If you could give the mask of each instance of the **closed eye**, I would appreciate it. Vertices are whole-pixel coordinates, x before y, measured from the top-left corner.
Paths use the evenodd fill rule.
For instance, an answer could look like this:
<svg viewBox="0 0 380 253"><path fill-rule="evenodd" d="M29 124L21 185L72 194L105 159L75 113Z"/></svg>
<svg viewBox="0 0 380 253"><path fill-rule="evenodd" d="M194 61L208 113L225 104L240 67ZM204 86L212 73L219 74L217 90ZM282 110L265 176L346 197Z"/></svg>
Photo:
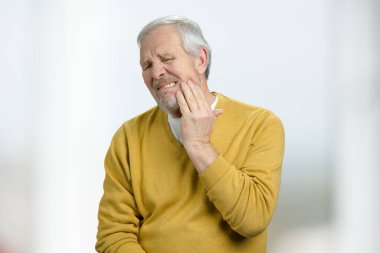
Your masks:
<svg viewBox="0 0 380 253"><path fill-rule="evenodd" d="M152 64L148 63L150 64L145 65L143 68L144 71L147 70L152 67Z"/></svg>
<svg viewBox="0 0 380 253"><path fill-rule="evenodd" d="M174 57L167 57L169 58L165 57L162 57L161 60L162 62L166 63L171 61L175 59Z"/></svg>

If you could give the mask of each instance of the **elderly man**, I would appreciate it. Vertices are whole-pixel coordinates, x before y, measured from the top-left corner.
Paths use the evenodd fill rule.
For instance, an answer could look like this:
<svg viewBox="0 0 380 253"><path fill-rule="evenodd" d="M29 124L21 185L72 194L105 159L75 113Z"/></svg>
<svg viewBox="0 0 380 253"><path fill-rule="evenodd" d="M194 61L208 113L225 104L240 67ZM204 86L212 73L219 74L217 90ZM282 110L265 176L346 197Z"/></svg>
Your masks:
<svg viewBox="0 0 380 253"><path fill-rule="evenodd" d="M99 222L96 248L98 252L117 253L179 253L194 252L199 253L266 252L267 227L274 211L278 196L284 148L284 134L281 122L273 113L265 109L244 104L216 92L210 92L207 82L211 59L211 51L198 25L187 18L172 16L151 21L139 34L140 60L144 82L159 105L124 123L115 134L105 160L106 174L104 184L104 193L99 206Z"/></svg>

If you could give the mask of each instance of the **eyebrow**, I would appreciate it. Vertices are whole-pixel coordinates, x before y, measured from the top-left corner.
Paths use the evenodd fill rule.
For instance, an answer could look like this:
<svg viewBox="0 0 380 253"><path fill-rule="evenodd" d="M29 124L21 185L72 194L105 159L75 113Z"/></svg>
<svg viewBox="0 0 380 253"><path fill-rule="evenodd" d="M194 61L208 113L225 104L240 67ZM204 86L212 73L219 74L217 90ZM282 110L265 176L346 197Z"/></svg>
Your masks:
<svg viewBox="0 0 380 253"><path fill-rule="evenodd" d="M164 54L159 54L158 57L161 58L170 58L174 56L172 53L162 53Z"/></svg>
<svg viewBox="0 0 380 253"><path fill-rule="evenodd" d="M173 58L174 56L174 54L172 53L161 53L156 56L160 59L165 58ZM151 60L146 58L147 59L142 59L144 60L140 61L140 66L142 66L142 67L148 64L152 63L152 61Z"/></svg>

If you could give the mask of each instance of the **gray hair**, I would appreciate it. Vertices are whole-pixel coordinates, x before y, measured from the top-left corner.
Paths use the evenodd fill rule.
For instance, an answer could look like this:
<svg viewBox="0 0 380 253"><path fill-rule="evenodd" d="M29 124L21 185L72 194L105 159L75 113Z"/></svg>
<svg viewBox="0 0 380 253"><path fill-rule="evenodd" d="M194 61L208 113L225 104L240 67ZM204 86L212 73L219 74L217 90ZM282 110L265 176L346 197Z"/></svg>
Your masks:
<svg viewBox="0 0 380 253"><path fill-rule="evenodd" d="M164 25L169 25L171 24L176 25L177 31L179 31L183 44L183 46L186 52L194 56L197 56L201 48L206 48L208 52L208 64L206 69L205 74L206 79L208 79L211 63L211 49L207 42L204 38L201 29L197 23L185 17L177 16L167 16L154 20L146 25L140 32L137 39L138 46L141 47L141 42L146 35L158 27Z"/></svg>

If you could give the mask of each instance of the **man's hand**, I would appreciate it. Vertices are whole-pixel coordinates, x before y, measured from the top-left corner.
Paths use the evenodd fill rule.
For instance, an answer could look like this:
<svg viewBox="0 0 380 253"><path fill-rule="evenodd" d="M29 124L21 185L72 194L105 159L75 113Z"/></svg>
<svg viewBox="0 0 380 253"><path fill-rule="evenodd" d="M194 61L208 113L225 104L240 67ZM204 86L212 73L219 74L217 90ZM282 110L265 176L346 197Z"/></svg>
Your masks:
<svg viewBox="0 0 380 253"><path fill-rule="evenodd" d="M199 173L206 169L215 159L218 155L217 152L210 143L210 138L216 118L224 111L216 109L213 112L210 105L200 87L189 81L181 84L182 92L181 90L176 93L177 100L182 114L180 135L181 135L182 142L193 164Z"/></svg>

